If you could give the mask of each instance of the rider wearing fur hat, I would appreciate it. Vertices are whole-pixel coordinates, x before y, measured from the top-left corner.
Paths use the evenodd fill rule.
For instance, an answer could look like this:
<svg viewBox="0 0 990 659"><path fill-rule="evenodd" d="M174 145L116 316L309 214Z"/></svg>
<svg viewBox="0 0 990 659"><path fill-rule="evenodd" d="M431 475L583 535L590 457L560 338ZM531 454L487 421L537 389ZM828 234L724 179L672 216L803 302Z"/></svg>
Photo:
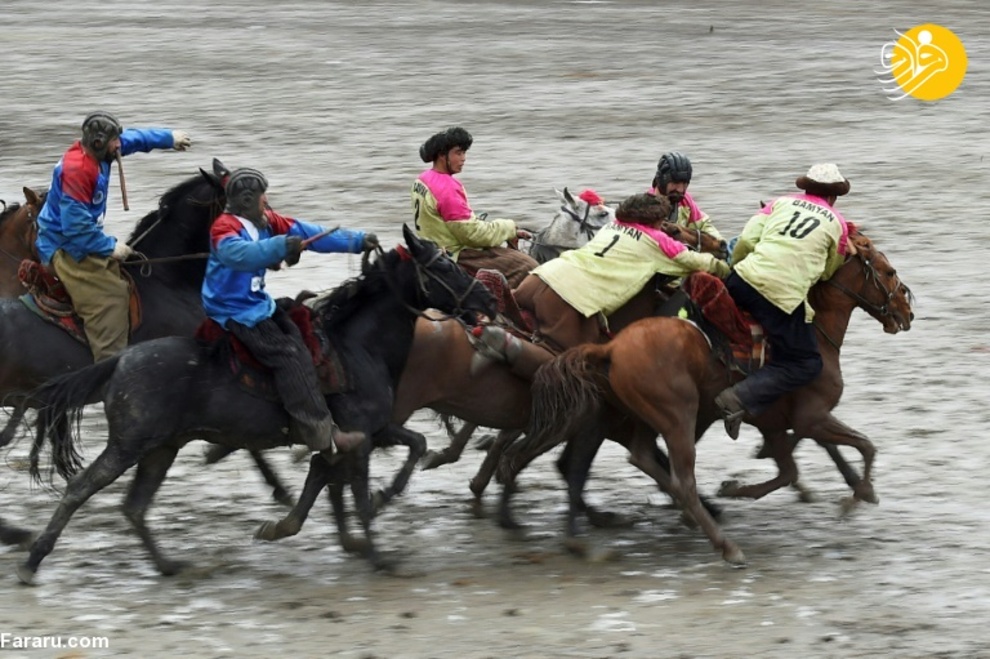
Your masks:
<svg viewBox="0 0 990 659"><path fill-rule="evenodd" d="M454 176L462 171L473 137L462 127L452 127L430 137L420 148L419 154L423 162L432 163L432 167L424 171L412 185L411 196L415 227L419 235L436 243L447 251L451 257L472 274L483 267L503 272L512 288L518 285L530 270L538 265L534 259L516 249L501 247L506 241L513 245L519 238L532 239L531 233L517 227L515 221L507 219L483 220L476 217L468 202L464 187Z"/></svg>
<svg viewBox="0 0 990 659"><path fill-rule="evenodd" d="M830 278L854 249L848 240L848 224L834 207L837 197L847 194L851 186L835 164L815 164L795 184L805 193L786 195L774 200L747 222L732 253L733 272L726 280L726 286L737 305L761 324L771 349L772 360L735 385L722 391L715 400L724 419L727 432L733 439L737 438L744 414L758 416L781 396L811 382L822 370L822 361L811 321L814 313L806 298L811 287L820 280Z"/></svg>
<svg viewBox="0 0 990 659"><path fill-rule="evenodd" d="M244 344L256 359L273 371L276 389L289 416L291 436L315 451L323 451L334 445L341 450L349 450L366 440L363 432L344 432L335 424L320 389L317 372L299 331L286 312L277 306L265 288L266 269L277 269L283 260L290 266L297 264L303 251L358 253L375 247L379 244L374 234L343 229L327 232L321 226L279 214L269 207L267 201L268 181L259 170L243 168L234 171L225 182L227 207L211 226L211 248L202 289L202 300L207 316L231 333ZM303 246L306 239L314 239L311 244Z"/></svg>
<svg viewBox="0 0 990 659"><path fill-rule="evenodd" d="M127 346L129 332L128 287L120 275L119 261L126 259L133 251L129 245L103 233L103 220L106 212L111 166L116 157L159 149L185 150L192 144L186 132L160 128L124 128L111 113L100 111L87 116L81 126L81 138L66 151L53 171L51 187L38 217L38 234L36 245L41 262L52 269L71 297L75 311L83 321L86 334L95 362L110 356Z"/></svg>

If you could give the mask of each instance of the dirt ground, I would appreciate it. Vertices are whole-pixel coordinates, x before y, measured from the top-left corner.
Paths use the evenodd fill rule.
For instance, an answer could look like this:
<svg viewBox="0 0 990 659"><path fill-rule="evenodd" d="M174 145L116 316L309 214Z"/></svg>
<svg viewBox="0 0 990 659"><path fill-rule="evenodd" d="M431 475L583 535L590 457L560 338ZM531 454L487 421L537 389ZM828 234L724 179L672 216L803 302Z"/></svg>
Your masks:
<svg viewBox="0 0 990 659"><path fill-rule="evenodd" d="M589 498L633 518L630 528L591 531L592 560L574 559L561 546L565 494L549 455L523 474L516 512L528 529L513 536L471 513L467 483L481 456L471 450L460 464L415 474L408 491L375 521L379 545L396 564L398 576L374 573L364 561L342 553L322 499L300 536L271 545L251 540L257 525L281 515L246 455L205 468L200 442L185 448L148 516L167 553L192 563L180 577L161 578L118 511L126 477L82 507L29 588L18 584L13 572L24 553L0 547L0 637L107 637L109 649L0 649L10 657L466 657L990 657L990 519L983 495L990 456L986 376L990 358L990 298L985 287L990 199L986 138L990 18L982 2L831 3L800 8L781 1L714 3L480 1L217 3L70 0L53 6L22 0L4 3L3 108L0 118L0 199L19 200L22 185L46 188L52 168L91 109L113 110L129 125L162 125L189 130L195 143L190 152L137 155L125 160L132 212L124 213L112 185L107 231L124 236L165 190L218 157L232 166L258 166L269 176L275 208L306 219L373 230L390 246L410 216L408 187L423 166L415 152L428 135L451 124L465 125L476 137L462 178L475 208L538 229L557 209L552 187L593 187L613 202L647 187L663 150L688 152L696 169L691 191L726 236L737 234L759 201L787 191L812 162L836 161L853 186L839 208L883 249L917 297L913 330L891 338L866 314L855 314L843 351L846 392L836 416L871 437L879 450L874 479L881 502L839 517L839 503L849 492L822 449L806 444L797 449L803 481L818 497L804 504L788 489L756 502L724 501L723 529L748 555L746 569L726 567L700 532L683 527L665 498L610 444L594 466ZM922 21L942 24L958 33L970 56L967 78L952 96L934 103L887 100L875 75L882 44ZM750 428L734 443L716 426L699 443L698 486L709 494L727 477L750 481L771 477L772 465L751 459L758 437ZM23 468L26 440L3 455L9 468L0 477L0 516L37 531L46 524L56 501L51 493L31 485ZM268 277L274 295L331 287L358 271L356 258L308 255L298 267ZM106 434L96 407L86 421L87 457L95 457ZM304 471L282 454L272 456L286 481L299 491ZM402 457L397 452L373 457L375 480L388 479ZM425 411L413 419L435 449L447 440Z"/></svg>

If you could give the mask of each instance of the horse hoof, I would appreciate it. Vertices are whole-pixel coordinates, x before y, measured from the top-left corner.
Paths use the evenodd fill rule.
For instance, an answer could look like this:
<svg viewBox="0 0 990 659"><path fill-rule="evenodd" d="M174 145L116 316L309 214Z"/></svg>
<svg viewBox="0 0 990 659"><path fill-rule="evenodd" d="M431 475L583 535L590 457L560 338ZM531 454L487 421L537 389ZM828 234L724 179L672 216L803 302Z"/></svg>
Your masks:
<svg viewBox="0 0 990 659"><path fill-rule="evenodd" d="M160 572L163 576L169 577L177 575L190 566L188 562L182 561L160 560L157 565Z"/></svg>
<svg viewBox="0 0 990 659"><path fill-rule="evenodd" d="M486 516L483 504L481 500L477 498L473 498L469 503L471 513L475 518L480 519L484 519Z"/></svg>
<svg viewBox="0 0 990 659"><path fill-rule="evenodd" d="M372 495L371 502L371 508L372 516L375 517L381 512L389 501L389 499L383 490L378 490Z"/></svg>
<svg viewBox="0 0 990 659"><path fill-rule="evenodd" d="M261 524L254 535L254 539L262 541L273 542L279 540L282 536L278 533L277 522L267 521Z"/></svg>
<svg viewBox="0 0 990 659"><path fill-rule="evenodd" d="M345 552L353 554L366 554L369 552L372 545L366 538L357 538L348 536L348 537L341 537L341 547Z"/></svg>
<svg viewBox="0 0 990 659"><path fill-rule="evenodd" d="M731 480L726 480L722 482L717 492L717 496L728 497L733 498L737 496L740 485L738 480L733 479Z"/></svg>
<svg viewBox="0 0 990 659"><path fill-rule="evenodd" d="M34 541L36 536L33 532L23 529L12 527L8 527L0 530L0 543L11 546L15 546L19 549L25 550L29 548Z"/></svg>
<svg viewBox="0 0 990 659"><path fill-rule="evenodd" d="M880 502L871 483L864 482L860 482L854 490L854 494L855 498L868 503L877 504Z"/></svg>
<svg viewBox="0 0 990 659"><path fill-rule="evenodd" d="M723 559L733 567L738 568L742 568L746 566L746 559L744 553L732 542L726 541L722 554Z"/></svg>
<svg viewBox="0 0 990 659"><path fill-rule="evenodd" d="M575 537L568 537L563 542L565 549L571 554L580 558L586 558L589 554L589 550L585 541Z"/></svg>
<svg viewBox="0 0 990 659"><path fill-rule="evenodd" d="M25 585L33 585L33 583L36 572L25 563L17 566L16 571L17 576L20 582Z"/></svg>
<svg viewBox="0 0 990 659"><path fill-rule="evenodd" d="M586 512L586 516L589 522L594 526L598 528L628 528L633 526L635 521L632 517L628 517L617 513L606 511L599 511L593 508L589 507Z"/></svg>
<svg viewBox="0 0 990 659"><path fill-rule="evenodd" d="M520 524L510 517L502 516L499 520L499 526L504 529L508 531L519 531L523 529L523 525Z"/></svg>
<svg viewBox="0 0 990 659"><path fill-rule="evenodd" d="M430 449L423 458L421 462L421 470L431 470L448 463L441 452L438 452Z"/></svg>
<svg viewBox="0 0 990 659"><path fill-rule="evenodd" d="M840 502L839 518L844 518L848 516L859 507L861 501L852 495L848 497L844 497Z"/></svg>

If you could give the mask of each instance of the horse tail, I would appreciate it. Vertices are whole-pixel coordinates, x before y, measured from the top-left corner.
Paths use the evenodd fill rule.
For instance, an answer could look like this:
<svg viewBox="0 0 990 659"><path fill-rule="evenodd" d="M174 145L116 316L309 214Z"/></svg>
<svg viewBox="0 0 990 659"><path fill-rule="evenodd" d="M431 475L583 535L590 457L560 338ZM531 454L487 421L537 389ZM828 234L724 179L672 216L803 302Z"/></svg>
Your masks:
<svg viewBox="0 0 990 659"><path fill-rule="evenodd" d="M581 428L594 421L600 410L608 386L607 373L611 350L608 344L599 345L589 344L568 350L544 365L537 371L532 384L532 408L529 426L525 435L507 449L499 468L498 480L504 483L512 480L512 476L535 458L567 440Z"/></svg>
<svg viewBox="0 0 990 659"><path fill-rule="evenodd" d="M50 379L30 394L30 400L38 410L35 435L30 454L30 474L35 481L41 482L39 459L46 437L51 445L52 461L48 475L49 482L54 471L67 480L76 474L82 468L82 457L77 447L80 437L80 425L84 406L104 398L102 389L110 379L115 370L120 357L117 355L71 373Z"/></svg>

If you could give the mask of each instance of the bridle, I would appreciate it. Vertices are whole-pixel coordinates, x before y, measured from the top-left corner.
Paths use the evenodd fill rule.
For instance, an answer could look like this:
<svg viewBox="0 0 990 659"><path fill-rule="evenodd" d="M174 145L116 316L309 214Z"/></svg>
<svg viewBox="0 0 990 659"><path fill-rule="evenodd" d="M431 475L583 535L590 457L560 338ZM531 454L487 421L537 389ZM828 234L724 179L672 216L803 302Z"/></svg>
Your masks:
<svg viewBox="0 0 990 659"><path fill-rule="evenodd" d="M417 300L421 307L429 294L427 286L430 280L446 290L455 301L454 311L448 314L444 314L439 318L428 315L424 310L411 305L403 299L399 286L386 268L381 258L384 254L384 250L379 245L373 250L366 251L366 256L370 256L370 252L374 251L378 257L374 265L379 267L389 287L395 296L411 314L432 321L440 321L459 317L467 311L463 306L464 301L469 297L476 286L482 286L481 281L473 277L463 292L458 294L446 280L431 270L431 266L442 258L447 258L444 252L438 249L427 262L422 263L411 254L407 257L415 267L417 283ZM367 271L367 267L363 266L362 270Z"/></svg>
<svg viewBox="0 0 990 659"><path fill-rule="evenodd" d="M589 225L589 220L591 208L590 204L585 205L583 216L579 215L570 205L565 204L560 206L561 212L579 224L578 231L590 240L594 237L597 231ZM535 234L532 244L553 249L561 252L572 249L573 246L553 244L541 241L536 237L547 231L544 229Z"/></svg>
<svg viewBox="0 0 990 659"><path fill-rule="evenodd" d="M854 300L858 306L874 317L881 319L892 317L891 303L902 289L910 296L910 289L898 278L896 286L892 289L888 290L881 279L870 259L858 253L857 257L862 265L866 281L871 282L882 294L885 301L881 304L877 304L869 300L861 294L834 280L834 278L827 280L828 284ZM836 341L830 337L816 320L814 325L829 343L839 351L840 347Z"/></svg>

